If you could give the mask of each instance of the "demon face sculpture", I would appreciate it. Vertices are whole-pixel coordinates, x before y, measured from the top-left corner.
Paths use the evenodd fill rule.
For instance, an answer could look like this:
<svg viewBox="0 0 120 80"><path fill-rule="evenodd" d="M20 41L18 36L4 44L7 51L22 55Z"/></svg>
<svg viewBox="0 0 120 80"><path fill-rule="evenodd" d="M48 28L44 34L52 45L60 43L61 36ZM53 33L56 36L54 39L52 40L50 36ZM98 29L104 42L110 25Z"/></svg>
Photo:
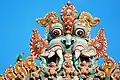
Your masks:
<svg viewBox="0 0 120 80"><path fill-rule="evenodd" d="M70 3L68 3L62 8L61 13L61 20L60 20L55 12L51 12L47 14L46 14L44 18L38 18L37 21L41 26L45 26L47 29L47 40L39 39L40 38L39 34L37 30L33 30L33 35L31 41L31 55L34 56L39 57L40 55L40 61L43 57L46 63L50 64L54 62L59 67L56 70L58 73L62 71L66 74L69 70L73 71L74 72L68 72L74 74L75 74L74 71L76 72L82 76L86 78L88 76L85 76L91 73L91 74L96 72L97 63L97 59L100 57L104 56L106 53L106 39L104 35L104 30L102 29L101 28L96 38L92 39L91 40L89 36L90 32L92 26L96 26L100 20L99 18L94 18L87 12L83 12L78 15L76 10L74 6ZM61 69L65 68L62 66L66 66L65 72ZM71 65L70 69L69 68L66 72L66 69ZM34 38L38 38L35 43L35 41ZM69 64L64 62L68 62L69 60ZM86 68L86 69L84 68L85 66Z"/></svg>
<svg viewBox="0 0 120 80"><path fill-rule="evenodd" d="M29 79L36 80L114 80L120 80L120 65L119 63L117 68L115 67L116 65L113 59L108 56L107 56L106 52L107 44L106 38L104 34L104 30L102 27L99 31L96 37L92 39L90 37L90 32L92 27L97 25L99 23L100 19L98 18L94 18L90 13L86 12L77 13L77 12L74 6L69 2L62 8L61 13L61 20L55 12L50 12L46 14L44 18L38 18L37 21L41 26L46 27L46 31L47 36L46 39L41 38L37 29L33 29L32 37L30 41L30 56L22 62L22 54L19 55L15 66L14 67L14 71L11 66L10 69L12 70L7 69L5 73L6 74L0 76L0 80L8 79L6 80L12 79L16 80L16 79L20 78L20 80L26 79L29 80ZM101 67L97 64L97 60L102 57L104 58L104 63ZM35 60L33 59L38 59L40 64L38 65L35 64ZM15 77L10 77L13 76Z"/></svg>

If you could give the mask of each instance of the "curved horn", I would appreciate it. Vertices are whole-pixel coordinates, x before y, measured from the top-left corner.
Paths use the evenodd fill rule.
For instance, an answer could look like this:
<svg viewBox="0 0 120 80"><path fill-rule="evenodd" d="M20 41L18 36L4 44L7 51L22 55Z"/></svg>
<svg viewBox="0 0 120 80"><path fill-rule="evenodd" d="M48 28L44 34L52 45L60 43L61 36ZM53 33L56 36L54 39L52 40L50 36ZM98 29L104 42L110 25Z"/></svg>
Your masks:
<svg viewBox="0 0 120 80"><path fill-rule="evenodd" d="M54 12L50 12L46 14L44 18L39 18L35 21L42 26L48 27L47 28L47 32L49 32L50 28L53 23L55 23L59 22L58 15Z"/></svg>
<svg viewBox="0 0 120 80"><path fill-rule="evenodd" d="M81 14L80 12L79 19L80 23L85 24L88 30L88 36L91 30L91 26L95 26L99 23L100 19L100 18L95 17L97 18L93 18L91 14L87 12L82 12Z"/></svg>

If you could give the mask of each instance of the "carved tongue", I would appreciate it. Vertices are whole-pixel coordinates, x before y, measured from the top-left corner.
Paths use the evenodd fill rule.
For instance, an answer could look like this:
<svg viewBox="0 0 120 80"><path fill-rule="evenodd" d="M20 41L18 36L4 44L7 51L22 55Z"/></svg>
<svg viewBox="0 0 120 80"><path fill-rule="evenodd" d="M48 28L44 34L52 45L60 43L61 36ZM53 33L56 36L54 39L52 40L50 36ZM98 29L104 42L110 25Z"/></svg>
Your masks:
<svg viewBox="0 0 120 80"><path fill-rule="evenodd" d="M55 52L51 51L48 56L48 58L50 58L55 55Z"/></svg>

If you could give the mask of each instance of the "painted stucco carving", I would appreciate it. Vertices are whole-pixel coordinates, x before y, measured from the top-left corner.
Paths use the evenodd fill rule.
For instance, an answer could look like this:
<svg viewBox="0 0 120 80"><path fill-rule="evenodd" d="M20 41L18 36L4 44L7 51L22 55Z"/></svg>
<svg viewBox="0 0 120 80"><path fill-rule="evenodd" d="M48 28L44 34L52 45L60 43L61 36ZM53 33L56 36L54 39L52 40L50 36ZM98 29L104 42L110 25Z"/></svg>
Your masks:
<svg viewBox="0 0 120 80"><path fill-rule="evenodd" d="M98 32L97 36L91 39L90 36L91 29L93 26L97 26L100 20L100 18L94 17L89 13L84 11L80 13L78 13L74 6L69 2L61 9L60 19L58 16L55 12L50 12L46 14L43 18L38 18L36 21L38 24L46 28L46 35L47 33L46 39L43 39L40 35L39 31L37 29L33 29L32 34L32 36L30 40L30 56L24 60L23 59L23 54L19 55L15 65L13 69L11 65L5 72L4 75L0 75L0 80L5 80L3 79L10 80L18 80L16 79L23 80L120 80L120 63L119 63L116 68L116 64L114 60L107 55L107 41L104 33L104 29L102 27ZM102 57L104 61L103 65L99 66L97 61ZM36 63L35 60L39 60L39 64Z"/></svg>

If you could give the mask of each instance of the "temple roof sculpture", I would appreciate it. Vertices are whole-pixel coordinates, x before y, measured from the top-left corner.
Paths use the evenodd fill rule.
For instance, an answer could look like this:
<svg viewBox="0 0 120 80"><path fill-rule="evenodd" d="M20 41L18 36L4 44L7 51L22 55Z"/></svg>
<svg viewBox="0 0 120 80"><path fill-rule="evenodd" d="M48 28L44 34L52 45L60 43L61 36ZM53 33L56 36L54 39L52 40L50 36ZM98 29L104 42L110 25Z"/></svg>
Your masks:
<svg viewBox="0 0 120 80"><path fill-rule="evenodd" d="M32 36L30 40L30 54L27 58L23 59L23 53L19 54L19 55L14 66L10 65L3 74L0 75L0 80L120 80L120 61L117 65L115 62L107 53L107 40L104 33L104 28L101 28L98 32L97 36L91 39L90 36L91 28L94 26L98 26L96 25L100 22L100 18L94 17L89 13L84 11L79 13L77 11L75 7L69 2L62 8L61 12L60 17L54 12L50 12L46 14L43 18L38 18L36 21L39 25L46 28L47 39L43 39L37 29L33 29L32 32ZM103 58L104 62L102 65L98 65L97 61L101 58ZM39 60L39 65L37 64L35 60Z"/></svg>

